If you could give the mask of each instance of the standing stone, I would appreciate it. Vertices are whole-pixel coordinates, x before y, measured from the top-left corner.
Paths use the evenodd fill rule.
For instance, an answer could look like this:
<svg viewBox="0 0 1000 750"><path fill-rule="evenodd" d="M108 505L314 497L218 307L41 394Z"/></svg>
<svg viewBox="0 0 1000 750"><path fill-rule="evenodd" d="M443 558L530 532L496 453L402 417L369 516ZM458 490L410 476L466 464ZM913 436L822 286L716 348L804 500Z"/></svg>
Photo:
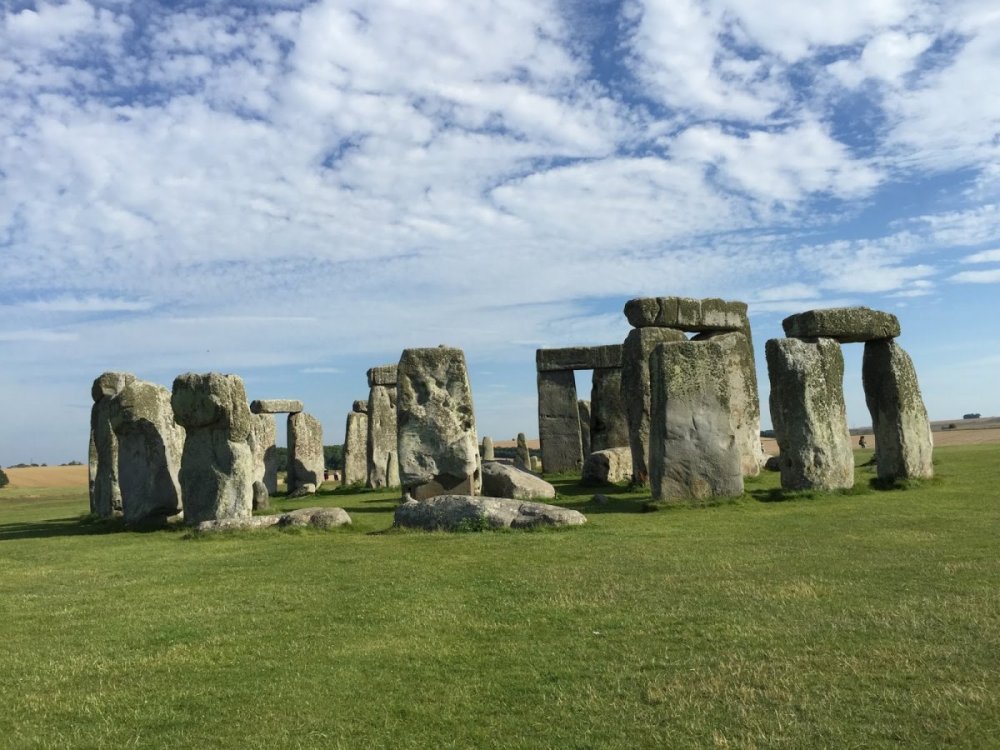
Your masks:
<svg viewBox="0 0 1000 750"><path fill-rule="evenodd" d="M479 452L471 390L464 354L460 349L444 347L403 350L398 368L398 469L404 491L417 501L443 494L477 495L480 490Z"/></svg>
<svg viewBox="0 0 1000 750"><path fill-rule="evenodd" d="M580 481L585 484L606 484L627 481L631 476L631 453L628 447L618 447L592 452L584 463Z"/></svg>
<svg viewBox="0 0 1000 750"><path fill-rule="evenodd" d="M185 439L185 430L175 422L170 393L165 387L134 379L112 401L110 417L111 425L118 442L118 477L125 523L132 525L156 524L181 511L181 493L179 474Z"/></svg>
<svg viewBox="0 0 1000 750"><path fill-rule="evenodd" d="M587 456L591 453L591 401L587 400L578 400L578 407L580 423L582 450L585 462Z"/></svg>
<svg viewBox="0 0 1000 750"><path fill-rule="evenodd" d="M136 380L132 374L121 372L105 372L94 381L92 387L92 395L94 403L91 414L91 429L96 457L90 506L92 512L103 518L108 518L122 513L122 501L118 476L118 442L111 425L111 417L113 401L127 385Z"/></svg>
<svg viewBox="0 0 1000 750"><path fill-rule="evenodd" d="M556 370L537 372L539 429L543 463L547 472L579 471L582 466L583 458L580 419L574 371L570 370Z"/></svg>
<svg viewBox="0 0 1000 750"><path fill-rule="evenodd" d="M251 430L249 442L253 453L254 463L254 480L262 483L269 496L277 492L277 479L278 465L276 441L276 425L274 415L268 411L255 414L251 414Z"/></svg>
<svg viewBox="0 0 1000 750"><path fill-rule="evenodd" d="M483 436L481 455L483 461L495 461L495 453L494 444L490 436Z"/></svg>
<svg viewBox="0 0 1000 750"><path fill-rule="evenodd" d="M524 432L517 434L516 449L514 460L514 466L519 469L526 471L531 471L532 466L530 453Z"/></svg>
<svg viewBox="0 0 1000 750"><path fill-rule="evenodd" d="M530 456L530 460L531 470L536 473L541 474L543 470L543 466L540 460L537 456Z"/></svg>
<svg viewBox="0 0 1000 750"><path fill-rule="evenodd" d="M269 509L269 492L264 482L259 480L253 482L252 489L252 510L264 510Z"/></svg>
<svg viewBox="0 0 1000 750"><path fill-rule="evenodd" d="M832 490L852 487L854 483L854 461L843 396L844 362L840 344L832 339L821 338L810 341L787 338L767 340L765 348L770 384L770 411L780 451L779 462L782 487L786 489L809 489Z"/></svg>
<svg viewBox="0 0 1000 750"><path fill-rule="evenodd" d="M372 488L393 487L399 486L398 464L396 455L397 447L396 381L398 377L396 365L385 365L369 369L367 374L370 388L368 403L367 447L367 485Z"/></svg>
<svg viewBox="0 0 1000 750"><path fill-rule="evenodd" d="M650 358L657 345L666 342L685 341L686 337L679 331L665 328L643 327L632 330L623 343L621 389L628 425L628 442L632 456L632 482L643 487L649 483L649 446L651 397ZM659 307L655 305L651 315L654 321Z"/></svg>
<svg viewBox="0 0 1000 750"><path fill-rule="evenodd" d="M176 421L187 429L179 475L184 507L185 523L194 525L203 521L249 517L252 509L254 467L253 454L249 444L251 416L242 379L237 376L216 373L198 374L187 373L174 380L171 403Z"/></svg>
<svg viewBox="0 0 1000 750"><path fill-rule="evenodd" d="M286 481L288 494L312 484L313 492L324 482L325 460L323 448L322 427L318 419L305 412L289 414L287 423L288 463Z"/></svg>
<svg viewBox="0 0 1000 750"><path fill-rule="evenodd" d="M366 401L355 401L353 410L347 416L343 454L344 466L341 483L345 486L356 484L363 484L367 482L367 470L368 418Z"/></svg>
<svg viewBox="0 0 1000 750"><path fill-rule="evenodd" d="M760 408L755 369L755 363L751 343L743 332L699 334L691 339L697 341L711 340L723 348L726 360L724 372L729 381L731 419L741 457L742 472L744 477L757 476L760 472L763 459L760 437Z"/></svg>
<svg viewBox="0 0 1000 750"><path fill-rule="evenodd" d="M95 488L98 465L98 455L94 432L93 419L89 433L88 458L88 485L90 509L90 513L96 513L95 502Z"/></svg>
<svg viewBox="0 0 1000 750"><path fill-rule="evenodd" d="M621 368L602 368L593 370L591 400L590 443L590 452L629 445L629 433L627 416L621 388L622 378Z"/></svg>
<svg viewBox="0 0 1000 750"><path fill-rule="evenodd" d="M683 341L661 344L654 351L650 364L651 377L650 448L650 481L654 501L670 502L742 495L743 487L740 455L730 417L729 379L720 376L726 366L727 356L723 346L713 341Z"/></svg>
<svg viewBox="0 0 1000 750"><path fill-rule="evenodd" d="M876 457L877 477L887 480L918 478L931 478L933 474L932 454L933 440L930 425L911 358L894 340L868 341L864 347L863 368L863 381L866 400L872 419L877 449Z"/></svg>

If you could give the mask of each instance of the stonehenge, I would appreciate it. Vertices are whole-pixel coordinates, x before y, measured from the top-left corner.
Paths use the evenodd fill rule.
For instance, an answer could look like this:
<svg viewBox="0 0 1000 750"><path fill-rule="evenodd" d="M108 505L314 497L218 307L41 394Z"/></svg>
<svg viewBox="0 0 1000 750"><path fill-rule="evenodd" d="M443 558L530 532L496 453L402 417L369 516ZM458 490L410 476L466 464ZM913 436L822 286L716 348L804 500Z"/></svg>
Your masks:
<svg viewBox="0 0 1000 750"><path fill-rule="evenodd" d="M323 449L322 426L316 418L305 412L289 413L287 427L287 443L288 441L286 484L289 495L297 491L311 494L324 482L325 458ZM311 491L307 488L311 485Z"/></svg>
<svg viewBox="0 0 1000 750"><path fill-rule="evenodd" d="M580 423L582 448L584 459L591 453L591 401L587 400L578 400L578 405L579 419Z"/></svg>
<svg viewBox="0 0 1000 750"><path fill-rule="evenodd" d="M865 343L862 382L876 437L876 472L881 481L933 477L931 430L911 359L894 339L902 333L897 317L889 313L860 306L806 311L788 317L781 323L787 338L768 340L766 350L771 391L770 401L772 418L780 448L779 462L782 487L789 489L834 489L854 486L853 456L843 403L843 359L841 343Z"/></svg>
<svg viewBox="0 0 1000 750"><path fill-rule="evenodd" d="M515 455L513 463L514 467L524 471L532 471L532 465L531 457L524 432L522 432L517 434Z"/></svg>
<svg viewBox="0 0 1000 750"><path fill-rule="evenodd" d="M644 485L650 480L652 458L650 445L652 396L651 359L659 347L688 341L685 333L695 333L693 341L702 344L725 334L725 340L709 348L684 350L699 353L691 356L714 356L720 346L725 350L725 361L718 373L725 372L729 382L726 391L727 407L743 476L754 476L760 472L761 456L759 437L760 425L760 408L750 326L745 303L714 298L650 297L629 300L624 307L625 316L633 327L622 346L622 396L627 411L629 443L633 459L633 484ZM677 393L676 388L668 387L664 394ZM718 486L732 488L726 481Z"/></svg>
<svg viewBox="0 0 1000 750"><path fill-rule="evenodd" d="M251 413L247 402L243 381L238 376L215 373L199 374L187 373L174 379L171 402L176 421L187 430L179 476L184 506L185 523L192 525L205 521L247 517L251 514L253 495L254 469L253 453L249 443Z"/></svg>
<svg viewBox="0 0 1000 750"><path fill-rule="evenodd" d="M342 482L344 486L355 484L366 484L368 476L368 462L367 457L368 435L368 402L363 400L356 400L353 404L352 410L347 416L343 449L343 465Z"/></svg>
<svg viewBox="0 0 1000 750"><path fill-rule="evenodd" d="M252 408L250 443L254 459L254 479L262 484L269 496L277 493L277 478L278 466L276 440L276 425L273 413L269 412L261 412L253 413Z"/></svg>
<svg viewBox="0 0 1000 750"><path fill-rule="evenodd" d="M586 428L581 415L581 433L589 435L589 440L584 440L584 459L592 452L630 445L627 415L621 387L622 377L622 367L595 368L593 373L589 423Z"/></svg>
<svg viewBox="0 0 1000 750"><path fill-rule="evenodd" d="M303 402L299 400L283 399L271 399L267 400L255 400L250 403L250 409L253 414L277 414L284 413L293 414L303 411L304 407Z"/></svg>
<svg viewBox="0 0 1000 750"><path fill-rule="evenodd" d="M396 402L397 396L397 365L384 365L368 369L367 376L370 389L367 410L367 486L373 488L400 486L397 446Z"/></svg>
<svg viewBox="0 0 1000 750"><path fill-rule="evenodd" d="M118 441L111 424L112 401L127 385L135 380L135 376L125 372L105 372L93 381L92 390L93 406L91 412L91 441L94 447L94 460L89 462L91 467L90 486L90 511L104 519L123 513L118 475Z"/></svg>
<svg viewBox="0 0 1000 750"><path fill-rule="evenodd" d="M399 474L404 494L418 501L445 494L478 495L481 487L480 462L471 390L464 353L460 349L443 347L404 349L398 365L397 436Z"/></svg>

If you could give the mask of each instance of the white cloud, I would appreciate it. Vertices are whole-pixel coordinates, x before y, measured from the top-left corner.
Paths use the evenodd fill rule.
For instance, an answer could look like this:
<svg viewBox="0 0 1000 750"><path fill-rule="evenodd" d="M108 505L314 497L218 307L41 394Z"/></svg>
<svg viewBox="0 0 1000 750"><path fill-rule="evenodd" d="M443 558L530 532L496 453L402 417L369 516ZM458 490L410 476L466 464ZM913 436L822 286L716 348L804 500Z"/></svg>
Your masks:
<svg viewBox="0 0 1000 750"><path fill-rule="evenodd" d="M1000 262L1000 248L998 248L975 253L962 259L962 263L977 263Z"/></svg>
<svg viewBox="0 0 1000 750"><path fill-rule="evenodd" d="M966 271L958 273L950 277L949 280L958 283L966 283L983 284L1000 283L1000 268L978 271Z"/></svg>

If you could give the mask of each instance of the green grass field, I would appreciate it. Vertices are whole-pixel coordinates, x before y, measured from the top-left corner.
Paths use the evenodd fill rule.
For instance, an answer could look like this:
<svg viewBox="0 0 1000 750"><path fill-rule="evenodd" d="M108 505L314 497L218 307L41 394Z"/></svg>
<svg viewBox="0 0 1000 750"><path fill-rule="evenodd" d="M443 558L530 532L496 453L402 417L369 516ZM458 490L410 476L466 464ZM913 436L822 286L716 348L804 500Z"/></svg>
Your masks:
<svg viewBox="0 0 1000 750"><path fill-rule="evenodd" d="M134 533L85 519L85 492L0 489L0 746L14 748L368 748L909 748L1000 747L1000 445L938 449L936 480L903 490L869 490L870 469L859 468L855 494L781 497L773 473L750 482L746 499L718 506L642 512L644 497L615 488L604 506L590 503L592 491L560 478L560 503L585 511L589 525L566 531L447 534L391 531L392 493L326 493L310 504L340 505L351 513L355 526L327 532L274 530L196 537L182 531ZM277 499L277 510L306 505Z"/></svg>

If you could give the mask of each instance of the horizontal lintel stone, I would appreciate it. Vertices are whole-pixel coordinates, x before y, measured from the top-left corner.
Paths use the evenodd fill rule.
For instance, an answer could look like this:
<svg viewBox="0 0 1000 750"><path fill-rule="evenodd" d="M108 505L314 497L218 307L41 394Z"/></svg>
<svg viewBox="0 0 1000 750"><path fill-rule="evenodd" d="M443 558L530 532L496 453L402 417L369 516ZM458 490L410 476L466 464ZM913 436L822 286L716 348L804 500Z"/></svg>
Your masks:
<svg viewBox="0 0 1000 750"><path fill-rule="evenodd" d="M613 368L620 368L622 364L622 344L617 344L586 347L574 347L554 349L536 349L536 366L538 372L569 370L579 370Z"/></svg>
<svg viewBox="0 0 1000 750"><path fill-rule="evenodd" d="M624 312L630 324L636 328L649 327L669 328L688 332L741 331L748 327L747 306L744 302L723 300L718 298L650 297L632 299L625 304Z"/></svg>
<svg viewBox="0 0 1000 750"><path fill-rule="evenodd" d="M385 386L394 386L397 384L398 376L397 372L398 368L397 364L390 364L371 368L367 371L367 375L369 387L373 387L378 385Z"/></svg>
<svg viewBox="0 0 1000 750"><path fill-rule="evenodd" d="M255 400L250 403L250 409L253 414L260 414L298 413L303 411L303 402L299 400L281 399L268 399L266 400Z"/></svg>
<svg viewBox="0 0 1000 750"><path fill-rule="evenodd" d="M782 323L786 336L799 339L830 338L842 343L854 343L897 338L901 332L900 324L898 318L890 313L859 306L821 309L807 311L786 317Z"/></svg>

